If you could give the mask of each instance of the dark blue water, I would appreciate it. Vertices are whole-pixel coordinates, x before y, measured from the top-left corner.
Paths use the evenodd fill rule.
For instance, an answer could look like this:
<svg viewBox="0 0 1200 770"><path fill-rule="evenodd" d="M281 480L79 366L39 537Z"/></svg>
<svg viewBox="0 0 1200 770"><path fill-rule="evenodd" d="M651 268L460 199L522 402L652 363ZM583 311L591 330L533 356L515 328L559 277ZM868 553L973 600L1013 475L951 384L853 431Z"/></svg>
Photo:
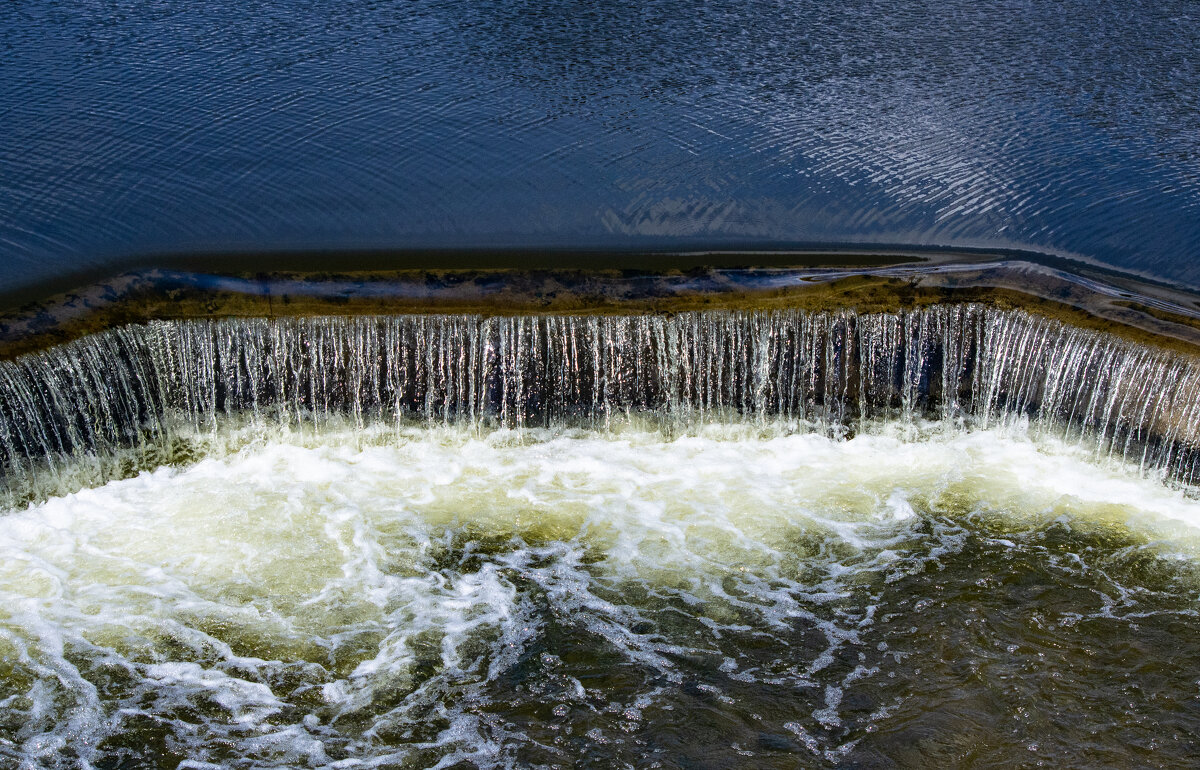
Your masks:
<svg viewBox="0 0 1200 770"><path fill-rule="evenodd" d="M133 257L236 250L539 246L594 248L786 247L866 244L1017 248L1083 258L1197 287L1200 275L1200 4L1183 0L1158 3L790 2L355 2L55 3L11 0L0 7L0 286L6 290L74 272L107 269Z"/></svg>

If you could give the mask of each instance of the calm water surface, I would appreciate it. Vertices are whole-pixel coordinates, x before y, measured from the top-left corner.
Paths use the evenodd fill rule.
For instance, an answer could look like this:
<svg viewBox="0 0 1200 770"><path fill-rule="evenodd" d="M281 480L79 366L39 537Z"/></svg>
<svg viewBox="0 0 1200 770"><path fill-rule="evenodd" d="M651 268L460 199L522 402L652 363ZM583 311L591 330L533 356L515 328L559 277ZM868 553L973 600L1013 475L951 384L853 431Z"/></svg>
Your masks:
<svg viewBox="0 0 1200 770"><path fill-rule="evenodd" d="M9 288L142 255L217 250L535 246L592 247L795 246L866 244L1009 247L1082 257L1196 286L1200 281L1200 20L1195 2L1020 3L645 2L631 5L563 2L179 3L60 4L15 0L0 7L0 283Z"/></svg>

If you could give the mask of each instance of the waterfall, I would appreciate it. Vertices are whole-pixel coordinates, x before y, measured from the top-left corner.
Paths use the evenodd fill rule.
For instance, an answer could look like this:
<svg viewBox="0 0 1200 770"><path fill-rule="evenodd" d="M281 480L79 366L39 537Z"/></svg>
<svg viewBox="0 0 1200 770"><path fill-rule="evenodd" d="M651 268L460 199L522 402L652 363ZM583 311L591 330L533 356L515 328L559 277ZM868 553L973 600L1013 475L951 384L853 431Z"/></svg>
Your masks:
<svg viewBox="0 0 1200 770"><path fill-rule="evenodd" d="M860 428L866 420L941 419L981 428L1025 420L1035 430L1052 430L1177 483L1191 485L1200 480L1200 360L1019 311L966 304L934 306L895 313L775 311L708 311L675 315L486 317L453 315L163 321L122 327L0 364L0 472L9 502L77 486L81 467L91 485L161 461L181 434L214 431L230 415L291 426L320 426L334 419L365 425L378 422L467 423L520 428L561 424L603 427L630 415L644 415L672 431L715 418L789 419L840 435Z"/></svg>

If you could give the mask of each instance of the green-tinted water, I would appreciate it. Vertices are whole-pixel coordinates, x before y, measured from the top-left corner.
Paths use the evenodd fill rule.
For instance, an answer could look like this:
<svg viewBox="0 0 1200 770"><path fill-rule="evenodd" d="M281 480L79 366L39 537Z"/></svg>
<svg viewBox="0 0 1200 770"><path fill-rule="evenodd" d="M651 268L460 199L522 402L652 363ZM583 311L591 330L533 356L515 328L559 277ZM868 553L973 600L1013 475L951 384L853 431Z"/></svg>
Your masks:
<svg viewBox="0 0 1200 770"><path fill-rule="evenodd" d="M842 442L767 426L724 425L669 441L653 431L474 433L448 429L379 434L271 435L184 468L167 468L11 513L0 521L1 758L24 767L168 767L682 767L1179 766L1200 759L1193 737L1200 725L1200 503L1055 442L1011 432L877 429Z"/></svg>

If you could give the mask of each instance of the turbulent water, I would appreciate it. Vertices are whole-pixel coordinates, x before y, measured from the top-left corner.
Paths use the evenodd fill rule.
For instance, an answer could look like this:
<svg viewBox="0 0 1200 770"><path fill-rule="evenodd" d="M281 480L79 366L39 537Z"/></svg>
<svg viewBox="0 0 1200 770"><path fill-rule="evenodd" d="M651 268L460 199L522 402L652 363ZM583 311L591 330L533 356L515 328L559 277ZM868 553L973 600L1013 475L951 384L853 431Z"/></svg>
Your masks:
<svg viewBox="0 0 1200 770"><path fill-rule="evenodd" d="M672 316L403 316L269 320L239 319L163 322L117 329L0 365L0 469L10 504L93 485L177 458L228 417L315 430L348 417L360 426L378 423L526 427L611 427L629 419L653 421L667 434L737 415L752 419L783 418L832 435L849 435L863 420L932 418L975 427L1029 423L1038 431L1064 437L1135 465L1149 475L1189 485L1200 478L1200 365L1191 357L1076 328L1032 314L973 305L944 305L893 313L775 311L690 313Z"/></svg>
<svg viewBox="0 0 1200 770"><path fill-rule="evenodd" d="M1200 761L1200 505L1195 496L1200 376L1195 359L1018 311L952 304L896 313L707 312L665 316L424 316L163 322L120 328L0 365L0 453L7 510L0 518L0 765L27 768L672 767L1179 766Z"/></svg>
<svg viewBox="0 0 1200 770"><path fill-rule="evenodd" d="M0 522L0 756L5 766L33 767L675 767L1184 766L1200 759L1194 736L1200 728L1200 504L1119 467L1101 467L1071 445L1021 432L878 424L845 441L780 426L733 421L667 440L659 430L612 430L325 429L318 434L227 428L228 449L181 469L164 468L8 513Z"/></svg>

